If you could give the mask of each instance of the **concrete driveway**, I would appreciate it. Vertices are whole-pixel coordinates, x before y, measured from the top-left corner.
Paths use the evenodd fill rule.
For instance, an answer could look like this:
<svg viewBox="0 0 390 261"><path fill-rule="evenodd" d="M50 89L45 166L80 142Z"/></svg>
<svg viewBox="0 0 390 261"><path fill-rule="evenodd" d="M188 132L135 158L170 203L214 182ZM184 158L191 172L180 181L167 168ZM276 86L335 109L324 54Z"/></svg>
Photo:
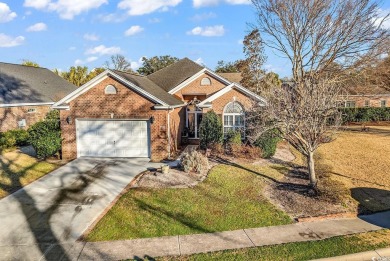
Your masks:
<svg viewBox="0 0 390 261"><path fill-rule="evenodd" d="M0 260L60 260L65 253L71 252L80 245L74 243L92 223L96 220L121 192L133 179L136 175L150 167L157 167L161 164L149 163L149 159L103 159L79 158L56 170L9 196L0 200Z"/></svg>

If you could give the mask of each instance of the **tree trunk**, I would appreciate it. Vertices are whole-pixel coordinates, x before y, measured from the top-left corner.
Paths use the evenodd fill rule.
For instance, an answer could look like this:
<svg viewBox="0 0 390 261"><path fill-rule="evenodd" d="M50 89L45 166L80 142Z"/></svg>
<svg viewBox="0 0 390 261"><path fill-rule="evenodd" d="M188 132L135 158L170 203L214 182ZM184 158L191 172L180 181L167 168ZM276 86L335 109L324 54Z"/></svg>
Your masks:
<svg viewBox="0 0 390 261"><path fill-rule="evenodd" d="M310 151L307 157L308 165L309 174L310 184L313 188L316 188L317 182L317 180L315 170L314 153L315 152Z"/></svg>

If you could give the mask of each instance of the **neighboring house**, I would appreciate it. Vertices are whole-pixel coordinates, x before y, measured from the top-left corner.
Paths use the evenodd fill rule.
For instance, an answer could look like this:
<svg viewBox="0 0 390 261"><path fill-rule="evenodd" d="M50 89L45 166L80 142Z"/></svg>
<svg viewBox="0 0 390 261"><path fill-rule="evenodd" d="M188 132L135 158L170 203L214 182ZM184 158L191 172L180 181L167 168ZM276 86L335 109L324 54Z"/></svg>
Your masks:
<svg viewBox="0 0 390 261"><path fill-rule="evenodd" d="M199 138L199 127L204 113L212 109L222 118L225 132L229 130L241 130L245 128L245 111L251 107L254 101L261 104L265 104L263 99L236 83L230 81L186 58L148 76L144 76L112 70L107 70L56 103L52 107L60 110L63 142L62 147L62 154L64 158L70 159L82 156L101 157L149 157L153 160L159 160L169 157L174 148L183 141L197 143Z"/></svg>
<svg viewBox="0 0 390 261"><path fill-rule="evenodd" d="M390 107L390 88L386 90L386 89L379 87L352 87L345 90L345 95L340 96L340 107L346 107L351 108L356 107L360 108L367 107Z"/></svg>
<svg viewBox="0 0 390 261"><path fill-rule="evenodd" d="M43 119L54 103L62 98L67 94L75 90L76 87L65 80L48 69L32 67L14 64L0 63L0 132L20 128L26 129L33 124Z"/></svg>

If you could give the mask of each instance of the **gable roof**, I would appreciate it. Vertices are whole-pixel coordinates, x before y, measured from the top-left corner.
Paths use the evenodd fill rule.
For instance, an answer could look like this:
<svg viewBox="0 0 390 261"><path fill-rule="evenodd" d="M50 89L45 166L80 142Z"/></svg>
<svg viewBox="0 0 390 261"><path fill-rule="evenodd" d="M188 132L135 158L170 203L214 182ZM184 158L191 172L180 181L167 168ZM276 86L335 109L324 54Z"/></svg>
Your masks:
<svg viewBox="0 0 390 261"><path fill-rule="evenodd" d="M164 90L168 92L189 78L203 69L204 67L187 58L183 58L175 63L168 66L147 76L148 80L149 79L159 86Z"/></svg>
<svg viewBox="0 0 390 261"><path fill-rule="evenodd" d="M111 77L120 82L129 88L152 101L156 103L157 107L161 108L178 107L185 105L185 103L171 95L166 92L161 88L148 79L147 77L130 73L108 69L97 76L53 105L56 108L66 108L68 105L68 103L82 94L94 87L98 83L107 78L107 77Z"/></svg>
<svg viewBox="0 0 390 261"><path fill-rule="evenodd" d="M3 63L0 62L0 106L14 106L32 104L52 104L62 98L67 94L75 90L77 87L51 71L45 68L39 68L15 64Z"/></svg>
<svg viewBox="0 0 390 261"><path fill-rule="evenodd" d="M231 82L233 82L240 83L242 79L242 76L240 72L235 72L237 73L217 73L217 74Z"/></svg>

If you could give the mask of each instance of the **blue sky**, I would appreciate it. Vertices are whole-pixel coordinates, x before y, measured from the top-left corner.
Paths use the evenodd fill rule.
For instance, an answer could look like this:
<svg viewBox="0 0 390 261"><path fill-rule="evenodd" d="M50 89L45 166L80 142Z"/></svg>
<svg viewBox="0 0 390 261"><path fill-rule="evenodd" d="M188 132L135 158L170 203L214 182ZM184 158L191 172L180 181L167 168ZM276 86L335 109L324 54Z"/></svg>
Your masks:
<svg viewBox="0 0 390 261"><path fill-rule="evenodd" d="M249 29L247 23L253 23L256 19L254 9L248 0L76 0L0 0L0 62L21 63L23 59L32 60L47 68L65 70L74 65L84 65L92 68L102 66L113 54L122 53L132 64L134 69L138 67L140 58L144 56L149 57L157 55L172 55L180 58L187 57L195 61L200 61L207 66L214 69L218 60L232 61L243 58L241 41ZM278 73L282 76L290 75L288 62L273 54L268 49L267 54L268 58L265 67ZM384 1L384 9L390 8L390 1Z"/></svg>

